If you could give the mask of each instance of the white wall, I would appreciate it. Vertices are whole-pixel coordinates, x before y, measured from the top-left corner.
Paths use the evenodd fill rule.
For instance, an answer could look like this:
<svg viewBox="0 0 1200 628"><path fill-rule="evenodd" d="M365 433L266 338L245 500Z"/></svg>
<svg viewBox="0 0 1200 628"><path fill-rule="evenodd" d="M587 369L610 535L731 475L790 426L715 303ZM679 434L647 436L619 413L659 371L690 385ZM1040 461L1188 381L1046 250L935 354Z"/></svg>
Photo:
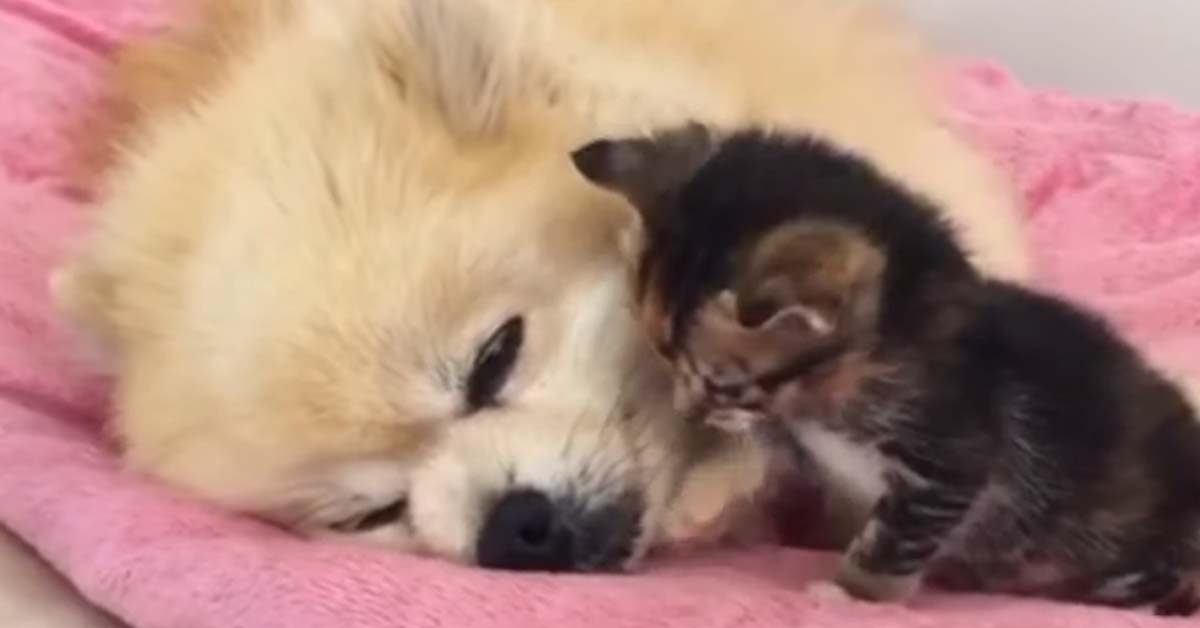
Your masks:
<svg viewBox="0 0 1200 628"><path fill-rule="evenodd" d="M888 0L900 7L945 51L1000 60L1030 84L1056 87L1083 94L1163 98L1200 108L1200 0Z"/></svg>

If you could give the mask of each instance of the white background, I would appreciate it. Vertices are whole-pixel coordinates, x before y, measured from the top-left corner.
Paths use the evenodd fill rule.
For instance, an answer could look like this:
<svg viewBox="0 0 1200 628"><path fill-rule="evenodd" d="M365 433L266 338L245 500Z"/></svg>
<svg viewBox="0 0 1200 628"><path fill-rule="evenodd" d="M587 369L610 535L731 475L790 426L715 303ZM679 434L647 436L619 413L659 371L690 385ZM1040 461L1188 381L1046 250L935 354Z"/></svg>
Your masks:
<svg viewBox="0 0 1200 628"><path fill-rule="evenodd" d="M1085 94L1166 99L1200 109L1200 0L883 0L897 6L928 34L931 40L945 51L1000 60L1029 84L1054 87Z"/></svg>

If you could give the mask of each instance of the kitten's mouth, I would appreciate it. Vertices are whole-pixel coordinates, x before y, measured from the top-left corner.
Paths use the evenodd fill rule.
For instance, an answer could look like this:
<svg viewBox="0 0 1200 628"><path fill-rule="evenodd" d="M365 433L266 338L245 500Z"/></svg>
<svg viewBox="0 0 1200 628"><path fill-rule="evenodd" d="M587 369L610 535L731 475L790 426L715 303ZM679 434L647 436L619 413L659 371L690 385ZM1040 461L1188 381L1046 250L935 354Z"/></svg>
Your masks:
<svg viewBox="0 0 1200 628"><path fill-rule="evenodd" d="M763 412L739 408L728 408L710 412L704 419L705 424L727 432L736 433L743 433L752 431L756 426L767 420L767 416Z"/></svg>
<svg viewBox="0 0 1200 628"><path fill-rule="evenodd" d="M747 392L755 386L753 380L733 382L715 382L709 379L691 378L677 380L675 393L676 409L686 422L693 424L706 424L723 430L738 432L745 431L766 417L765 407L761 403L766 400L760 398L753 404L746 403Z"/></svg>
<svg viewBox="0 0 1200 628"><path fill-rule="evenodd" d="M750 377L725 377L719 380L710 375L699 374L695 372L695 363L687 358L675 361L672 367L675 373L673 396L673 406L675 411L690 420L698 421L703 419L703 415L714 410L738 406L737 400L741 399L745 390L755 384Z"/></svg>
<svg viewBox="0 0 1200 628"><path fill-rule="evenodd" d="M756 426L767 420L767 415L763 411L733 406L718 407L706 402L700 402L684 412L683 417L686 422L697 425L702 424L727 432L736 433L742 433L750 431Z"/></svg>

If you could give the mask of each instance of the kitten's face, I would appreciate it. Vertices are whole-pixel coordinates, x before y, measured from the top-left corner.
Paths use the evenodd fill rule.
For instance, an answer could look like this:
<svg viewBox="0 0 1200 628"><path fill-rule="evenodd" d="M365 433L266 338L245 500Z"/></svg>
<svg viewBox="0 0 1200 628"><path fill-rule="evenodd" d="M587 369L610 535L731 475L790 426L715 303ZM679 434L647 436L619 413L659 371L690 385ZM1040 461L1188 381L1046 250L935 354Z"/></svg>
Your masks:
<svg viewBox="0 0 1200 628"><path fill-rule="evenodd" d="M778 414L780 397L787 397L790 415L798 405L826 404L848 360L873 339L884 261L883 253L855 229L821 217L806 217L788 189L795 186L787 168L763 169L731 159L705 128L695 125L649 138L597 142L574 153L575 165L590 181L625 195L642 214L642 233L630 252L636 261L635 292L643 325L660 356L674 367L676 409L728 428L745 429L767 415ZM756 135L763 157L769 160L775 139Z"/></svg>
<svg viewBox="0 0 1200 628"><path fill-rule="evenodd" d="M829 367L847 348L828 319L815 309L804 306L791 307L758 324L747 324L740 319L737 295L727 289L699 307L692 318L685 340L663 356L672 363L675 380L675 408L693 418L701 418L724 429L742 431L750 428L759 420L778 412L777 400L781 391L788 390L791 397L805 387L806 377Z"/></svg>

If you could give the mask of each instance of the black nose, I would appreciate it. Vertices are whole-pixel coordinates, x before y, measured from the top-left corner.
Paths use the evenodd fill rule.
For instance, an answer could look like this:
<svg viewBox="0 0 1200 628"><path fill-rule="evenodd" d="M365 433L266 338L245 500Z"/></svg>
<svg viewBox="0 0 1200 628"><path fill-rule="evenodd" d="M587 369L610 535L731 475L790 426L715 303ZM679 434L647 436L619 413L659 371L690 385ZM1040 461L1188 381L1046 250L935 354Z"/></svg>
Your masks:
<svg viewBox="0 0 1200 628"><path fill-rule="evenodd" d="M574 568L575 536L552 501L541 491L525 489L507 493L496 503L484 524L477 542L477 561L481 567L523 571L566 571Z"/></svg>

